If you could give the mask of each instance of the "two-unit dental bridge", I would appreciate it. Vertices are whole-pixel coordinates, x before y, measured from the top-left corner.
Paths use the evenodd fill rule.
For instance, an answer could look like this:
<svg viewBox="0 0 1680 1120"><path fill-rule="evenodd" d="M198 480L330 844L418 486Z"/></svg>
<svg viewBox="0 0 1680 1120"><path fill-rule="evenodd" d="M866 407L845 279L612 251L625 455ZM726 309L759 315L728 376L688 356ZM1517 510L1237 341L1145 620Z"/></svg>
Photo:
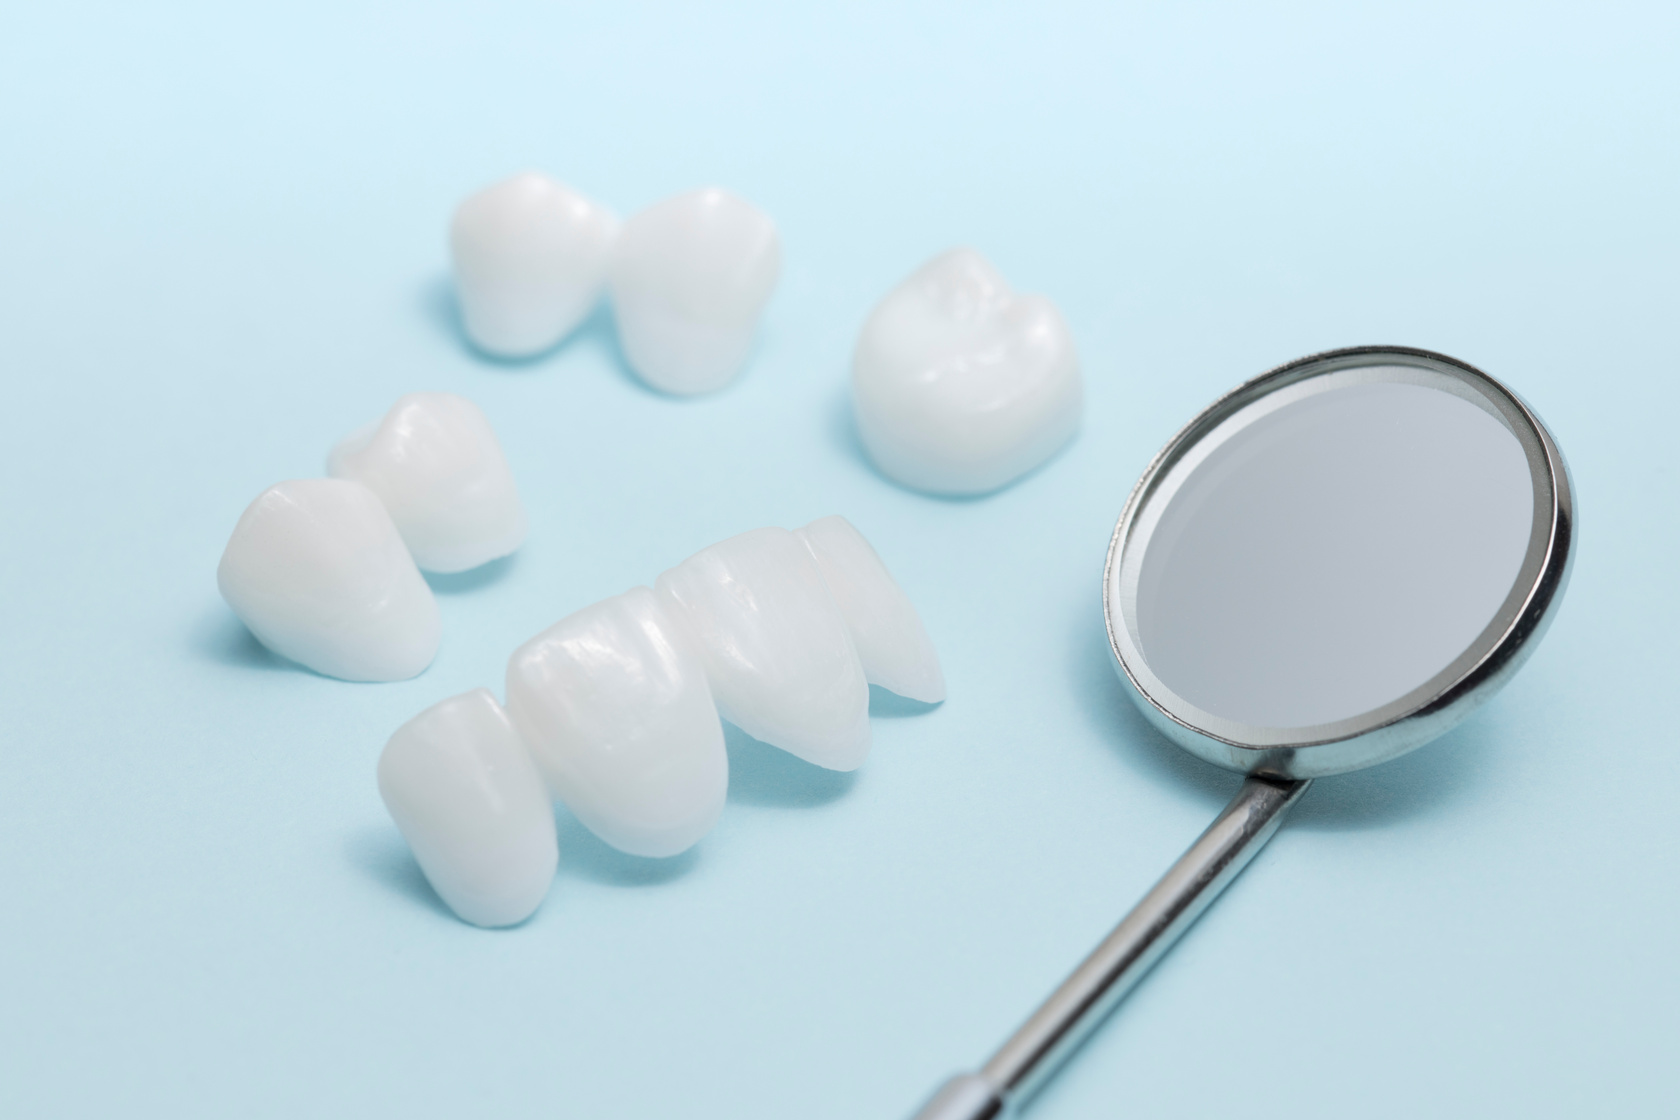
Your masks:
<svg viewBox="0 0 1680 1120"><path fill-rule="evenodd" d="M870 747L869 684L930 704L945 699L945 685L938 657L916 611L867 541L846 519L831 515L792 532L777 528L757 529L703 549L653 582L575 612L518 647L507 664L505 708L484 688L441 701L404 725L390 738L377 767L381 795L434 889L461 918L484 927L516 924L534 913L547 891L559 858L551 794L606 843L635 856L671 856L691 847L713 826L724 805L729 772L721 720L816 765L847 772L861 766Z"/></svg>
<svg viewBox="0 0 1680 1120"><path fill-rule="evenodd" d="M760 316L780 276L780 239L774 222L763 211L730 192L710 187L667 198L620 223L611 211L547 176L529 171L486 188L461 202L451 222L450 245L463 324L474 345L495 356L523 358L547 351L580 326L609 290L621 348L632 369L651 386L677 396L718 390L734 379L750 354Z"/></svg>
<svg viewBox="0 0 1680 1120"><path fill-rule="evenodd" d="M526 518L507 462L488 420L472 401L448 393L413 393L400 398L384 418L355 432L331 450L327 478L284 481L263 492L242 514L221 557L216 579L222 596L264 647L328 676L354 681L396 681L419 675L435 658L442 633L436 600L419 570L446 573L464 571L515 551L525 538Z"/></svg>

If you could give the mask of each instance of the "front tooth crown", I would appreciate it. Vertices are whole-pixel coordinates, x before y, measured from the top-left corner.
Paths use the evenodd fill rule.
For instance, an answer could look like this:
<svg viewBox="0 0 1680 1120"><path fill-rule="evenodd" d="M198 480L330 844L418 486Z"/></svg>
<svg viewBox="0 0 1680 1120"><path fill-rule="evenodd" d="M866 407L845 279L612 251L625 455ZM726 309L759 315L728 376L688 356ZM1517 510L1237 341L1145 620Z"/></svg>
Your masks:
<svg viewBox="0 0 1680 1120"><path fill-rule="evenodd" d="M868 541L844 516L827 516L793 532L816 561L848 627L868 682L926 704L945 700L946 686L938 655L917 612Z"/></svg>
<svg viewBox="0 0 1680 1120"><path fill-rule="evenodd" d="M264 492L241 514L216 572L219 591L238 616L267 648L323 674L353 681L394 681L416 676L432 662L439 645L440 623L437 605L379 497L359 483L330 479L285 481Z"/></svg>
<svg viewBox="0 0 1680 1120"><path fill-rule="evenodd" d="M700 658L721 714L753 736L830 770L852 770L860 765L869 751L868 686L844 619L809 551L788 531L769 527L734 537L701 551L657 578L656 591L673 617L679 619Z"/></svg>
<svg viewBox="0 0 1680 1120"><path fill-rule="evenodd" d="M775 224L765 212L727 191L711 188L671 197L635 215L625 223L615 249L610 275L611 293L622 347L630 365L649 385L671 394L688 395L713 391L726 385L742 367L752 346L758 320L780 274L780 244Z"/></svg>
<svg viewBox="0 0 1680 1120"><path fill-rule="evenodd" d="M526 519L508 464L487 418L470 400L448 393L413 393L400 398L382 421L353 433L334 448L327 460L330 476L359 482L378 494L421 569L443 573L464 571L515 551L525 538Z"/></svg>
<svg viewBox="0 0 1680 1120"><path fill-rule="evenodd" d="M1083 397L1078 361L1068 328L1056 308L1044 297L1016 295L988 261L972 250L956 249L934 258L888 295L872 312L860 335L853 360L853 392L860 435L873 460L886 475L911 488L942 494L979 494L998 489L1039 465L1070 440L1079 426Z"/></svg>
<svg viewBox="0 0 1680 1120"><path fill-rule="evenodd" d="M729 769L721 725L701 666L648 588L641 587L573 614L521 646L510 659L507 674L508 710L554 793L599 837L621 850L640 856L670 856L689 848L713 826L724 804Z"/></svg>
<svg viewBox="0 0 1680 1120"><path fill-rule="evenodd" d="M592 310L601 296L618 222L612 213L563 184L532 171L496 184L464 200L456 210L449 232L455 279L465 330L478 347L496 356L525 357L546 350L572 331Z"/></svg>
<svg viewBox="0 0 1680 1120"><path fill-rule="evenodd" d="M403 725L389 740L378 763L378 786L383 800L433 888L458 916L481 927L516 925L531 915L542 902L556 869L558 853L553 808L541 778L505 713L486 689L479 689L442 701Z"/></svg>

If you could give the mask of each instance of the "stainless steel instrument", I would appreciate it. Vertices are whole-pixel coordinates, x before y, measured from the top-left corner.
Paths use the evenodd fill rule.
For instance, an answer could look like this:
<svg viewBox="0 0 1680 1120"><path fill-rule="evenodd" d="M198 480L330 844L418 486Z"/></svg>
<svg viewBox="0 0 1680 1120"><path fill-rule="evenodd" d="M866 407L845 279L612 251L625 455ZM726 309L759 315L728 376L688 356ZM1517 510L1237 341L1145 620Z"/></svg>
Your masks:
<svg viewBox="0 0 1680 1120"><path fill-rule="evenodd" d="M1109 546L1103 589L1105 620L1116 667L1146 718L1177 745L1212 763L1250 775L1230 804L1134 909L979 1071L946 1081L914 1120L987 1120L1008 1115L1029 1100L1266 843L1314 779L1372 766L1410 751L1451 729L1506 683L1532 652L1561 602L1574 552L1574 499L1566 463L1541 420L1509 388L1467 364L1428 350L1362 346L1315 355L1279 367L1234 389L1196 417L1154 458L1130 494Z"/></svg>

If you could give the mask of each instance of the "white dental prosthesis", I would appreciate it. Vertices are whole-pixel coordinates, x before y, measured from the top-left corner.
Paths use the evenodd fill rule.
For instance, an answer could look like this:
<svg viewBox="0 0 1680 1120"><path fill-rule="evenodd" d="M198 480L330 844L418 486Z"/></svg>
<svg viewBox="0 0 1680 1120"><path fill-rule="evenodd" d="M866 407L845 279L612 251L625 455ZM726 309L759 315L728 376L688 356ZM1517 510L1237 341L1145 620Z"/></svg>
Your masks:
<svg viewBox="0 0 1680 1120"><path fill-rule="evenodd" d="M523 921L541 904L556 868L558 853L553 808L541 778L506 715L487 690L479 689L442 701L403 725L390 739L378 763L378 787L383 800L432 886L453 911L470 923L488 927L508 926Z"/></svg>
<svg viewBox="0 0 1680 1120"><path fill-rule="evenodd" d="M813 556L792 533L776 527L741 534L705 549L658 577L655 591L692 638L722 716L754 737L827 769L850 771L862 764L870 745L867 682L845 619Z"/></svg>
<svg viewBox="0 0 1680 1120"><path fill-rule="evenodd" d="M474 343L487 353L505 357L526 357L547 350L568 334L594 309L602 291L618 222L612 213L569 188L539 173L527 172L496 184L464 200L457 209L449 232L456 288L465 329Z"/></svg>
<svg viewBox="0 0 1680 1120"><path fill-rule="evenodd" d="M417 676L433 661L439 645L440 621L436 602L378 495L359 483L334 479L284 481L261 494L241 515L221 558L216 577L221 595L263 645L322 674L352 681L395 681Z"/></svg>
<svg viewBox="0 0 1680 1120"><path fill-rule="evenodd" d="M401 397L382 420L368 425L341 441L328 456L329 475L361 483L378 495L420 568L439 573L461 572L515 551L525 538L526 520L509 467L488 420L473 402L449 393L414 393Z"/></svg>
<svg viewBox="0 0 1680 1120"><path fill-rule="evenodd" d="M999 489L1041 464L1070 440L1079 425L1083 396L1079 365L1068 328L1053 304L1043 296L1017 295L984 257L969 249L955 249L935 257L884 298L865 322L854 353L852 381L856 416L862 441L881 472L908 487L937 494L974 495Z"/></svg>
<svg viewBox="0 0 1680 1120"><path fill-rule="evenodd" d="M729 192L711 187L668 198L628 218L619 234L610 269L611 293L622 349L631 367L650 385L670 394L688 395L710 392L730 383L751 351L760 315L779 277L780 241L773 221L764 212Z"/></svg>
<svg viewBox="0 0 1680 1120"><path fill-rule="evenodd" d="M701 665L649 589L642 587L578 611L527 642L512 655L507 668L508 710L553 792L594 832L616 848L640 856L670 856L689 848L709 830L721 812L727 788L728 766L722 727Z"/></svg>
<svg viewBox="0 0 1680 1120"><path fill-rule="evenodd" d="M914 607L864 536L843 517L833 514L793 532L817 562L825 582L842 614L868 682L921 703L938 703L946 699L946 687L938 656Z"/></svg>
<svg viewBox="0 0 1680 1120"><path fill-rule="evenodd" d="M466 920L491 925L459 901L518 897L498 913L527 915L540 846L527 829L517 844L486 808L488 794L439 792L448 782L476 783L485 790L529 789L531 778L486 778L486 742L505 743L500 728L510 728L550 791L602 840L635 856L670 856L689 848L710 829L723 808L729 771L719 713L751 734L824 767L848 771L861 764L869 748L868 682L932 703L945 697L939 659L913 607L866 540L842 517L827 517L794 532L762 528L713 545L659 576L654 591L642 586L577 612L520 646L507 663L507 720L483 690L431 708L393 735L380 762L380 791L440 896ZM524 807L526 794L496 793Z"/></svg>
<svg viewBox="0 0 1680 1120"><path fill-rule="evenodd" d="M331 478L283 482L260 495L243 513L222 555L216 579L223 598L263 645L322 674L352 681L396 681L419 675L437 655L440 633L438 605L418 568L444 573L463 571L514 551L524 539L526 520L506 460L485 416L472 402L447 393L415 393L401 398L385 417L338 443L327 460Z"/></svg>

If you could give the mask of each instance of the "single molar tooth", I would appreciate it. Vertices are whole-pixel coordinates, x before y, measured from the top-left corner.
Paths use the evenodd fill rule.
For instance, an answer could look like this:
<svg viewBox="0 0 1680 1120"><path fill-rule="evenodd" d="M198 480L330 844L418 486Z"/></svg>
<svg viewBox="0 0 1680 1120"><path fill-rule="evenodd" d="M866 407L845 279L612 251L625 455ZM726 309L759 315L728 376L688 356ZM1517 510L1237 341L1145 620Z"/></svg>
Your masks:
<svg viewBox="0 0 1680 1120"><path fill-rule="evenodd" d="M694 191L661 201L627 220L618 239L610 272L611 293L622 347L629 363L646 382L665 392L684 395L708 392L725 386L743 365L752 346L758 320L781 270L779 238L773 221L764 212L729 192L714 188Z"/></svg>
<svg viewBox="0 0 1680 1120"><path fill-rule="evenodd" d="M382 798L434 890L459 917L478 926L493 927L517 924L531 915L543 900L556 869L558 851L552 806L540 775L502 709L488 690L478 689L435 704L402 726L389 740L378 762L378 786Z"/></svg>
<svg viewBox="0 0 1680 1120"><path fill-rule="evenodd" d="M769 528L747 532L705 549L658 577L656 590L697 651L722 716L755 737L830 770L852 770L862 764L870 744L867 683L844 619L809 551L785 529Z"/></svg>
<svg viewBox="0 0 1680 1120"><path fill-rule="evenodd" d="M422 673L436 655L441 632L437 603L380 499L360 483L333 479L308 479L283 482L262 493L242 514L222 555L217 574L219 591L238 616L266 647L323 674L353 681L395 681Z"/></svg>
<svg viewBox="0 0 1680 1120"><path fill-rule="evenodd" d="M508 711L554 793L595 834L613 846L638 856L670 857L692 846L713 826L724 804L729 769L721 725L701 666L648 588L641 587L578 611L522 645L510 658L507 674Z"/></svg>
<svg viewBox="0 0 1680 1120"><path fill-rule="evenodd" d="M381 421L363 428L341 441L328 456L328 472L332 477L359 482L379 495L420 568L443 573L463 571L515 551L525 538L526 520L508 464L486 416L470 401L449 393L414 393L401 397Z"/></svg>
<svg viewBox="0 0 1680 1120"><path fill-rule="evenodd" d="M1077 355L1064 320L1048 298L1015 295L997 271L977 252L958 248L934 258L884 298L867 319L853 355L853 392L860 434L871 456L885 474L908 487L936 493L979 494L1000 488L1043 462L1071 439L1079 424L1083 395Z"/></svg>
<svg viewBox="0 0 1680 1120"><path fill-rule="evenodd" d="M822 518L793 532L816 561L848 627L868 682L926 704L945 700L946 687L938 655L917 612L868 541L846 518L837 515Z"/></svg>
<svg viewBox="0 0 1680 1120"><path fill-rule="evenodd" d="M449 232L456 287L466 331L476 345L493 355L523 357L545 351L570 332L592 311L602 291L617 225L615 215L565 185L539 173L527 171L468 197L456 210Z"/></svg>

